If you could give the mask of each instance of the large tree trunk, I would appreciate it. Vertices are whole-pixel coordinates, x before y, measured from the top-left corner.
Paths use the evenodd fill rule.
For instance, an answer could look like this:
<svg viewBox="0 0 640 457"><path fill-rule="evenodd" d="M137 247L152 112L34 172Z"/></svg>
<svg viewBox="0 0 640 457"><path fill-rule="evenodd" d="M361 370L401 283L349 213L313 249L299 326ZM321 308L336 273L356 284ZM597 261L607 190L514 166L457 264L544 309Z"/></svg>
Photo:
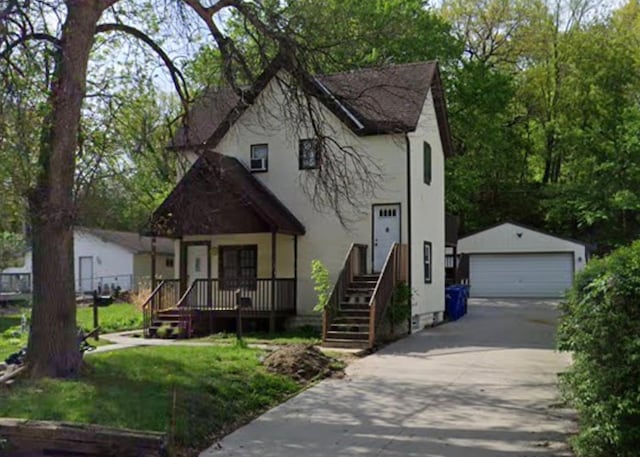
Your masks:
<svg viewBox="0 0 640 457"><path fill-rule="evenodd" d="M87 65L97 23L105 7L100 0L67 0L67 18L64 24L50 99L51 110L42 129L43 133L39 161L39 171L37 185L30 199L33 251L33 307L31 331L28 347L28 361L32 377L71 377L77 375L82 363L77 341L74 272L73 234L74 205L73 192L75 164L82 101L85 93Z"/></svg>

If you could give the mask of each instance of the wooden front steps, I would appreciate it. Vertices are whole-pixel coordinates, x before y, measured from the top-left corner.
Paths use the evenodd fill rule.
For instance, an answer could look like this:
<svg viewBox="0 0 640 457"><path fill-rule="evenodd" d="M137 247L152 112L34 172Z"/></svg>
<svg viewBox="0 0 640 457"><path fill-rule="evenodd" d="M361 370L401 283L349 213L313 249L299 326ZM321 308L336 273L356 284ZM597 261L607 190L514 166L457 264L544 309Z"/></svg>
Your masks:
<svg viewBox="0 0 640 457"><path fill-rule="evenodd" d="M170 339L185 338L189 338L188 331L190 326L189 324L193 318L193 312L189 310L181 310L173 308L158 312L158 314L154 317L148 330L150 338L166 338ZM158 330L161 328L165 328L160 332L165 334L159 334Z"/></svg>
<svg viewBox="0 0 640 457"><path fill-rule="evenodd" d="M378 280L378 275L361 275L355 277L348 286L344 295L340 301L336 316L331 323L323 343L325 347L348 348L367 348L369 344L369 322L370 312L369 303Z"/></svg>

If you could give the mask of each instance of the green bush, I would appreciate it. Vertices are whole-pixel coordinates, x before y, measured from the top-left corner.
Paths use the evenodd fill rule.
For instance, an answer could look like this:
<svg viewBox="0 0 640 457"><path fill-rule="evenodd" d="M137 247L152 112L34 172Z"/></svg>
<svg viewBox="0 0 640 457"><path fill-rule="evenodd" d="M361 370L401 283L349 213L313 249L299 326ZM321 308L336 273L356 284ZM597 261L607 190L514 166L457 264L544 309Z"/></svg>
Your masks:
<svg viewBox="0 0 640 457"><path fill-rule="evenodd" d="M390 303L386 311L386 318L390 325L392 335L395 331L395 327L404 323L408 322L411 315L411 308L413 292L409 285L405 282L401 282L396 286Z"/></svg>
<svg viewBox="0 0 640 457"><path fill-rule="evenodd" d="M566 303L562 304L562 315L559 330L559 349L574 353L574 363L562 379L563 390L568 399L577 410L580 418L580 432L573 442L576 453L581 457L637 457L640 440L640 241L636 241L632 246L618 249L606 258L593 260L578 277Z"/></svg>
<svg viewBox="0 0 640 457"><path fill-rule="evenodd" d="M311 277L314 282L314 289L317 294L317 303L314 308L314 311L323 312L329 300L332 288L328 270L320 260L314 259L311 264Z"/></svg>

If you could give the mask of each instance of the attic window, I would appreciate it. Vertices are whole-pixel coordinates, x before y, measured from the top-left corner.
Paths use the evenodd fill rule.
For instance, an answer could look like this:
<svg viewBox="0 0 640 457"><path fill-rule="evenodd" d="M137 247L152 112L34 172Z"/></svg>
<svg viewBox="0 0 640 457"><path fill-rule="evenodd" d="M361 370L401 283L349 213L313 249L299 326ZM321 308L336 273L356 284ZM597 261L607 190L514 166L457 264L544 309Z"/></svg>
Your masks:
<svg viewBox="0 0 640 457"><path fill-rule="evenodd" d="M299 142L299 169L303 170L306 169L315 169L319 168L320 158L321 143L319 139L301 139Z"/></svg>
<svg viewBox="0 0 640 457"><path fill-rule="evenodd" d="M251 146L250 169L253 172L264 172L268 171L268 144L256 144Z"/></svg>

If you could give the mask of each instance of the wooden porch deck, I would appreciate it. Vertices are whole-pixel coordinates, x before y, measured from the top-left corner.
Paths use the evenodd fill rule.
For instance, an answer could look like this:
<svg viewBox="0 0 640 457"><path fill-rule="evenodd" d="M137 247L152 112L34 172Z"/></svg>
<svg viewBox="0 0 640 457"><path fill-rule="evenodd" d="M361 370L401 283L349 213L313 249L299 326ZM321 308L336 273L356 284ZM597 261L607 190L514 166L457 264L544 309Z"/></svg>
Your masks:
<svg viewBox="0 0 640 457"><path fill-rule="evenodd" d="M154 336L157 329L164 326L176 329L173 333L177 336L188 337L197 334L224 330L238 318L240 312L243 320L263 320L272 329L286 318L296 314L296 281L290 278L264 279L242 278L195 279L183 294L180 290L180 279L162 281L156 288L143 307L145 336Z"/></svg>

